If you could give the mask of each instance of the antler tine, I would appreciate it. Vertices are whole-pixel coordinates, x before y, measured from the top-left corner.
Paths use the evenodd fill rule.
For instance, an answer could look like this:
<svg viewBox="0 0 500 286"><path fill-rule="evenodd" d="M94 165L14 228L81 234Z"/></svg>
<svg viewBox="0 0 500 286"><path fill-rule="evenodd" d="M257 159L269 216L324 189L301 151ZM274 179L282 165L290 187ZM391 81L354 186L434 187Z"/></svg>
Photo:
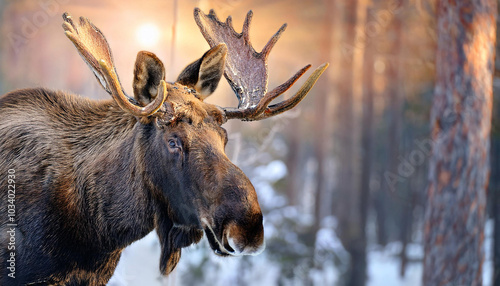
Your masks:
<svg viewBox="0 0 500 286"><path fill-rule="evenodd" d="M281 27L273 36L268 42L262 50L261 52L262 56L267 57L274 46L281 36L282 33L286 30L287 26L287 24L286 23L281 26Z"/></svg>
<svg viewBox="0 0 500 286"><path fill-rule="evenodd" d="M246 16L243 27L242 32L243 38L244 40L247 45L250 45L249 34L250 24L253 17L253 12L251 11L249 11Z"/></svg>
<svg viewBox="0 0 500 286"><path fill-rule="evenodd" d="M195 8L194 15L196 22L205 38L211 47L213 47L220 43L225 43L228 49L224 74L234 92L237 95L239 102L238 108L248 108L256 106L261 98L267 91L267 71L266 58L259 55L253 48L248 40L246 40L244 34L248 33L252 12L248 13L242 33L237 33L232 26L232 22L230 17L226 22L220 22L213 10L207 15L202 12L199 8Z"/></svg>
<svg viewBox="0 0 500 286"><path fill-rule="evenodd" d="M295 95L288 99L277 104L272 105L268 107L265 111L258 116L251 120L259 120L274 116L289 110L293 108L307 95L310 90L315 84L319 78L329 65L328 63L324 63L313 72L313 73L301 87ZM287 88L282 91L278 90L281 86L277 87L275 90L281 94L285 92L300 76L298 76ZM306 69L302 72L305 73Z"/></svg>
<svg viewBox="0 0 500 286"><path fill-rule="evenodd" d="M101 85L108 93L112 93L104 80L103 75L98 62L101 58L114 66L113 57L106 39L101 31L86 18L82 17L79 18L79 22L75 23L71 15L64 13L63 18L64 22L62 26L65 31L65 35L72 41L81 56L91 69Z"/></svg>
<svg viewBox="0 0 500 286"><path fill-rule="evenodd" d="M312 65L307 65L296 73L296 74L287 81L266 94L259 104L253 108L245 109L223 108L226 114L226 119L231 119L236 118L241 119L246 121L259 120L257 118L268 109L268 104L273 100L288 90Z"/></svg>
<svg viewBox="0 0 500 286"><path fill-rule="evenodd" d="M329 65L328 63L324 63L314 71L294 96L277 104L269 106L268 105L271 101L288 90L311 66L310 64L300 70L292 77L287 81L266 94L263 99L255 108L245 109L223 108L226 114L226 119L240 119L244 121L256 121L271 117L280 114L293 108L304 98L315 84L319 78Z"/></svg>
<svg viewBox="0 0 500 286"><path fill-rule="evenodd" d="M226 20L226 24L234 30L233 24L232 22L232 18L233 17L229 16L228 17Z"/></svg>
<svg viewBox="0 0 500 286"><path fill-rule="evenodd" d="M131 103L131 99L124 93L115 68L112 54L108 43L102 32L87 18L80 17L78 23L74 22L72 17L67 13L63 13L63 19L64 21L63 26L66 35L73 43L84 60L89 66L104 89L114 98L121 108L128 111L135 116L148 116L153 114L161 107L167 96L165 81L161 83L159 88L158 95L151 103L144 107L138 106Z"/></svg>
<svg viewBox="0 0 500 286"><path fill-rule="evenodd" d="M168 95L166 88L166 82L163 80L160 81L160 85L156 98L150 103L147 106L143 107L138 106L130 102L128 97L123 93L119 82L116 74L112 68L108 64L105 60L102 59L98 62L103 72L103 74L110 88L112 97L113 97L121 108L128 111L135 116L141 117L148 116L153 114L160 109L166 99Z"/></svg>
<svg viewBox="0 0 500 286"><path fill-rule="evenodd" d="M268 81L267 58L270 52L286 28L287 24L282 25L264 47L260 53L256 52L250 43L249 34L250 25L253 15L252 10L248 12L243 26L242 33L235 32L232 26L232 21L229 16L225 24L220 22L212 9L207 16L197 7L194 12L195 19L203 35L211 47L224 42L228 49L224 74L229 83L239 100L238 108L223 108L227 119L235 118L248 121L263 119L281 113L294 107L304 98L326 68L328 64L323 65L315 71L293 97L278 104L268 106L272 101L291 87L307 70L310 66L303 68L286 82L268 93L267 88Z"/></svg>
<svg viewBox="0 0 500 286"><path fill-rule="evenodd" d="M213 17L217 20L219 20L216 14L214 9L210 9L209 13L210 14L208 15ZM198 9L200 8L195 8L195 10Z"/></svg>

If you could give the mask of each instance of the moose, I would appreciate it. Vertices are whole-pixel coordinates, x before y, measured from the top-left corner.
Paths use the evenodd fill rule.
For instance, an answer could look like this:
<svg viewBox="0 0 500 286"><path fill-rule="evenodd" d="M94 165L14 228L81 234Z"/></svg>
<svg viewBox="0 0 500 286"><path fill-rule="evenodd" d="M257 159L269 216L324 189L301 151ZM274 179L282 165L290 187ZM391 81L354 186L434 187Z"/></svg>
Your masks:
<svg viewBox="0 0 500 286"><path fill-rule="evenodd" d="M248 12L241 34L234 31L230 16L225 23L220 21L213 10L207 15L197 8L193 11L195 20L210 48L202 57L187 66L173 83L165 82L165 69L159 58L146 50L138 53L134 68L133 97L129 97L123 89L115 69L111 50L102 32L86 18L80 17L78 21L65 12L63 16L65 35L69 38L112 100L97 101L64 92L40 88L15 90L0 97L0 211L2 218L0 229L0 285L104 285L111 278L124 248L156 229L161 247L160 272L167 276L176 266L181 256L181 249L200 241L204 234L215 254L221 256L256 255L264 249L263 217L254 187L242 171L229 160L224 151L228 138L222 125L230 119L249 121L269 118L295 107L306 95L327 67L327 62L314 71L294 96L275 104L270 103L286 91L309 69L309 65L300 70L285 83L268 92L267 57L287 25L282 26L259 53L254 50L248 37L252 12ZM223 73L240 102L237 108L220 107L203 101L216 90ZM15 278L11 274L6 261L15 257ZM11 236L15 236L14 249L8 247ZM13 207L15 214L5 221Z"/></svg>

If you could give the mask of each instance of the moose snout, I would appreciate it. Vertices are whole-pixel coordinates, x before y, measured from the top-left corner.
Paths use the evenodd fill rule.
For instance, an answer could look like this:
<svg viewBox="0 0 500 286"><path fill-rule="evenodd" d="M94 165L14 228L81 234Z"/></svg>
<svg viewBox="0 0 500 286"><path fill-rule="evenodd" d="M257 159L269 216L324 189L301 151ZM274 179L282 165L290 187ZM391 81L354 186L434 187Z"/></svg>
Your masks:
<svg viewBox="0 0 500 286"><path fill-rule="evenodd" d="M261 253L265 249L263 220L263 216L258 202L257 195L253 186L250 181L246 176L242 176L238 182L224 191L231 197L237 198L238 204L233 204L225 209L230 211L230 219L226 219L223 227L224 229L223 233L224 247L231 255L256 255Z"/></svg>
<svg viewBox="0 0 500 286"><path fill-rule="evenodd" d="M264 237L263 216L258 201L257 194L254 187L250 181L240 169L232 163L224 156L223 164L219 163L217 170L218 184L214 187L215 191L212 192L214 200L208 207L208 211L202 215L201 221L207 238L211 248L217 255L224 256L257 255L265 249Z"/></svg>
<svg viewBox="0 0 500 286"><path fill-rule="evenodd" d="M225 239L226 241L225 248L230 254L235 256L246 255L257 255L261 253L265 248L264 234L263 230L262 219L262 215L260 215L260 222L254 226L248 225L239 225L235 223L231 223L228 227L228 230Z"/></svg>
<svg viewBox="0 0 500 286"><path fill-rule="evenodd" d="M263 217L254 188L247 178L248 184L236 186L234 185L224 190L224 194L225 203L217 207L210 219L202 219L202 223L210 245L217 255L224 256L256 255L261 253L265 248L264 236Z"/></svg>
<svg viewBox="0 0 500 286"><path fill-rule="evenodd" d="M258 255L265 249L264 234L262 214L261 215L260 209L258 213L248 214L248 213L241 215L241 213L235 218L227 220L226 216L226 223L217 222L217 217L215 220L215 224L211 224L208 219L202 219L202 223L210 246L217 255L224 256Z"/></svg>

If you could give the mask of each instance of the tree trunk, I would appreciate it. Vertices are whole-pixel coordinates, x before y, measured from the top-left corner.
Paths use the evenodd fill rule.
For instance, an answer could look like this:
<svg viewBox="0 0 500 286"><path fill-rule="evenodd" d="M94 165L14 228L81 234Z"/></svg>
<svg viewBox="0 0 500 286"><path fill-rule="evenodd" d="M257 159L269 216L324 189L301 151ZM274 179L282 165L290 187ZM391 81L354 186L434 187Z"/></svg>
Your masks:
<svg viewBox="0 0 500 286"><path fill-rule="evenodd" d="M361 47L355 43L356 29L358 22L362 22L364 27L364 21L366 10L366 1L362 0L354 1L342 1L344 8L343 32L341 61L342 75L338 84L339 89L338 112L339 117L336 140L338 144L338 190L343 202L338 205L340 237L345 248L350 253L350 264L345 276L345 286L363 286L366 282L367 265L366 260L366 240L365 229L362 225L363 217L361 195L359 188L355 182L356 174L354 166L356 158L355 126L354 107L354 84L360 84L354 81L354 52L362 52Z"/></svg>
<svg viewBox="0 0 500 286"><path fill-rule="evenodd" d="M325 70L322 81L318 83L318 94L316 94L315 123L315 155L317 163L316 181L315 216L314 230L315 234L319 230L321 221L325 214L325 212L322 208L322 203L325 197L325 185L326 181L325 164L327 157L327 153L328 127L327 123L328 119L328 100L332 90L329 73L329 70ZM321 58L327 61L330 57L330 53L332 45L333 35L333 21L332 12L326 13L323 22L323 33L321 45ZM325 10L330 11L334 11L334 0L325 0Z"/></svg>
<svg viewBox="0 0 500 286"><path fill-rule="evenodd" d="M374 110L374 90L373 86L374 70L374 55L375 49L371 46L365 46L363 58L363 88L362 105L361 148L362 155L361 162L360 187L359 196L359 211L360 215L359 228L359 236L358 241L360 252L360 261L358 264L362 269L359 270L360 275L366 275L367 269L367 259L366 255L367 239L366 229L370 197L370 184L373 148L373 132ZM372 9L368 7L366 14L369 15ZM363 284L357 285L364 285L365 281L363 279ZM360 9L365 9L365 7L360 7Z"/></svg>
<svg viewBox="0 0 500 286"><path fill-rule="evenodd" d="M288 172L287 180L286 195L290 205L295 206L300 206L302 193L301 192L302 188L301 181L302 181L301 174L302 170L301 165L301 158L300 154L301 150L301 145L302 131L298 131L302 128L300 118L294 118L290 119L289 126L294 126L294 128L287 128L286 135L287 133L288 151L286 161L287 168Z"/></svg>
<svg viewBox="0 0 500 286"><path fill-rule="evenodd" d="M493 108L493 123L491 137L491 169L489 189L491 202L491 208L494 225L492 254L493 260L493 270L492 285L500 285L500 131L500 90L498 86L494 89ZM497 41L496 48L495 71L495 76L498 81L498 71L500 71L500 41ZM497 39L500 38L500 29L498 29L499 19L497 19L497 32L496 30ZM500 13L500 7L497 7L497 13Z"/></svg>
<svg viewBox="0 0 500 286"><path fill-rule="evenodd" d="M424 238L425 248L423 285L482 285L482 263L484 258L483 249L486 197L486 189L488 181L489 140L491 124L493 62L495 51L495 36L497 4L495 0L473 0L469 1L440 1L438 5L438 48L436 62L436 85L431 117L433 148L429 171L429 180Z"/></svg>
<svg viewBox="0 0 500 286"><path fill-rule="evenodd" d="M402 77L401 72L401 65L400 57L403 37L402 30L402 22L401 15L394 15L390 30L393 41L390 50L392 55L394 55L394 59L387 61L386 77L388 81L387 93L388 97L388 107L387 111L388 115L387 158L385 162L385 171L382 177L382 185L378 193L378 198L376 199L378 216L377 225L377 235L378 243L382 245L387 245L389 238L389 229L393 229L397 224L398 220L392 216L386 216L387 210L396 209L398 202L393 198L400 196L397 182L389 182L386 176L387 172L395 172L398 168L399 163L398 158L401 154L401 127L403 120L403 114L402 109L404 98L401 86ZM404 5L405 0L400 0L396 2L400 6Z"/></svg>
<svg viewBox="0 0 500 286"><path fill-rule="evenodd" d="M399 238L401 242L402 246L400 257L400 271L399 273L401 278L404 278L406 272L406 268L408 263L407 248L408 244L411 240L412 228L414 222L413 219L413 214L417 201L417 195L425 186L426 173L424 173L423 166L417 166L415 176L409 180L408 185L407 192L404 193L404 199L401 200L400 204L402 209L401 211L400 230L399 228L400 233ZM416 142L415 141L414 137L410 137L413 139L412 142Z"/></svg>
<svg viewBox="0 0 500 286"><path fill-rule="evenodd" d="M491 202L494 226L493 239L493 251L492 255L493 259L493 270L492 285L500 285L500 181L499 183L500 175L500 136L497 131L492 133L491 159L490 192L492 192L491 196L492 200ZM497 120L493 121L498 123L499 118L498 113L500 110L500 100L497 99L495 106L495 110L494 114L497 114Z"/></svg>

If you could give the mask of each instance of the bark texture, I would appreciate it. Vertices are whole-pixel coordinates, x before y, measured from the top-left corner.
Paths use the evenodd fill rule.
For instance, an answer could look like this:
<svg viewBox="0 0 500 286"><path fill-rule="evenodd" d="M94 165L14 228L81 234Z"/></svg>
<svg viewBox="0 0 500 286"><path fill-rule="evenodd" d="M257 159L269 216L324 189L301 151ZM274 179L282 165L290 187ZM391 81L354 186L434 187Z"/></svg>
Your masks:
<svg viewBox="0 0 500 286"><path fill-rule="evenodd" d="M486 190L489 172L489 157L492 98L492 76L494 67L496 18L497 4L495 0L474 0L470 1L440 1L438 5L438 49L436 61L436 84L431 117L433 148L430 164L425 229L425 249L423 285L482 285L482 263L484 258L483 249L486 197Z"/></svg>
<svg viewBox="0 0 500 286"><path fill-rule="evenodd" d="M493 278L492 276L493 285L500 285L500 124L500 86L495 83L493 93L493 111L491 139L491 147L490 156L491 160L490 167L491 165L489 188L489 197L491 205L491 210L494 223L493 242L492 254L493 260ZM500 59L498 56L500 53L500 44L497 40L496 47L495 72L495 76L497 83L500 78ZM498 27L496 33L498 40L500 31ZM497 7L497 13L500 12L499 7ZM497 17L497 27L499 24L499 20Z"/></svg>

